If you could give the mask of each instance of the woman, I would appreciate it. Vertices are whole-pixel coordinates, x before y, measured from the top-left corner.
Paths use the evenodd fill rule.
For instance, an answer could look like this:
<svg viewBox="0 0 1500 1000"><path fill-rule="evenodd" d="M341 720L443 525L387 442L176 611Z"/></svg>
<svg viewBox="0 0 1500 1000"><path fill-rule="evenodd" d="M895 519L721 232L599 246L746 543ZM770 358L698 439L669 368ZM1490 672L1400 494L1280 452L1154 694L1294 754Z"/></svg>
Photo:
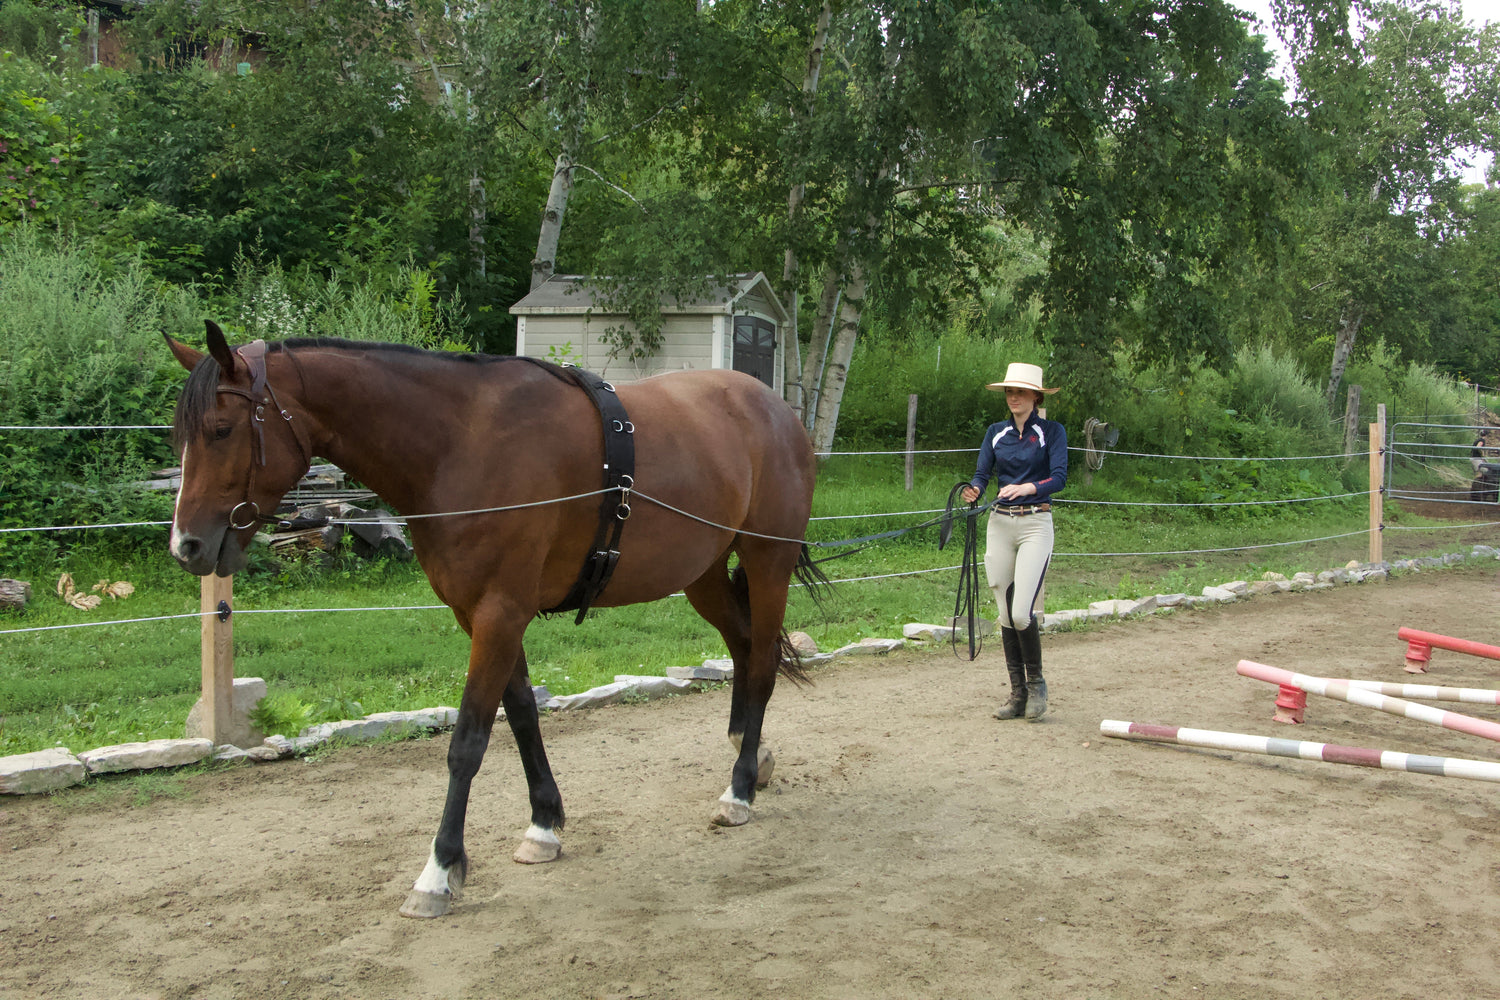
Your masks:
<svg viewBox="0 0 1500 1000"><path fill-rule="evenodd" d="M1053 526L1049 500L1067 482L1067 434L1060 423L1043 418L1036 412L1045 395L1059 390L1043 386L1043 369L1033 364L1010 363L1004 380L986 386L991 390L1004 391L1011 418L989 426L981 443L975 475L961 495L970 504L982 497L992 476L999 486L988 527L985 561L988 582L1000 607L999 623L1011 685L1010 699L994 714L997 719L1039 718L1047 707L1047 687L1042 675L1040 627L1035 608L1053 548Z"/></svg>

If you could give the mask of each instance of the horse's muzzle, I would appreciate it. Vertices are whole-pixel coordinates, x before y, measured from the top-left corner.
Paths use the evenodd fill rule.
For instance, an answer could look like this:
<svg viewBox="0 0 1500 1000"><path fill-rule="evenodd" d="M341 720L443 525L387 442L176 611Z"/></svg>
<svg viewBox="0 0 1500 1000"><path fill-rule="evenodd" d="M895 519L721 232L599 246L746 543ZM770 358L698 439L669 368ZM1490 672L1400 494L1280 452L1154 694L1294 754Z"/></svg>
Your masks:
<svg viewBox="0 0 1500 1000"><path fill-rule="evenodd" d="M212 573L222 576L229 576L244 568L248 560L245 548L226 526L202 536L183 531L174 524L169 551L185 570L195 575L206 576Z"/></svg>

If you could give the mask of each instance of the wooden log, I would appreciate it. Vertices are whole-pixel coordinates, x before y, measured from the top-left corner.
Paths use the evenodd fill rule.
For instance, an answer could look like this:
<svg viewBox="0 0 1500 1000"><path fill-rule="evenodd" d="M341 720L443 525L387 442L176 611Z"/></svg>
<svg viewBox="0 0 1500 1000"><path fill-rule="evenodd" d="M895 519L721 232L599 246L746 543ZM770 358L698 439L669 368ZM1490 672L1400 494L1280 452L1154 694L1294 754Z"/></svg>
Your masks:
<svg viewBox="0 0 1500 1000"><path fill-rule="evenodd" d="M31 597L31 585L27 582L8 578L0 579L0 607L6 608L23 609Z"/></svg>

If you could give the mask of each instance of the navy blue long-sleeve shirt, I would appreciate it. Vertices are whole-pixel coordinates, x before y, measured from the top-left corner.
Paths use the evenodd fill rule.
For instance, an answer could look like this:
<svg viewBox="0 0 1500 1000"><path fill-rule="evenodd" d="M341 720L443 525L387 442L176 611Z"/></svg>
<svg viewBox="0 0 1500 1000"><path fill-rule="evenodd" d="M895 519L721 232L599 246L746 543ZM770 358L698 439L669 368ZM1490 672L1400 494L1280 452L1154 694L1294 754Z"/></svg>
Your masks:
<svg viewBox="0 0 1500 1000"><path fill-rule="evenodd" d="M995 479L997 488L1008 484L1035 483L1037 494L1007 502L1001 502L1001 506L1028 506L1045 502L1064 487L1067 477L1067 444L1066 431L1060 422L1040 418L1034 410L1019 433L1012 419L993 424L987 429L978 454L976 472L970 484L980 489L982 498L990 479Z"/></svg>

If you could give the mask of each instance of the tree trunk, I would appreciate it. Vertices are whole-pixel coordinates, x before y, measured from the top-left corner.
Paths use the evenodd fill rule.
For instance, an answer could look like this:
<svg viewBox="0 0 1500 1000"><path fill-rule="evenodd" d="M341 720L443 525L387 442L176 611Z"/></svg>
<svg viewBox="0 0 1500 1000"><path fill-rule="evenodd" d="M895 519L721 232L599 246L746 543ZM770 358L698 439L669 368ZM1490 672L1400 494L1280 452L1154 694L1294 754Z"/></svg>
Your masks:
<svg viewBox="0 0 1500 1000"><path fill-rule="evenodd" d="M792 324L791 335L784 338L783 379L783 396L801 416L807 406L808 392L803 382L804 372L801 355L798 310L800 295L796 249L790 244L785 253L783 283L791 299L788 311ZM824 0L815 28L802 89L805 106L793 116L802 121L810 111L813 99L816 94L831 13L831 0ZM805 184L797 183L790 188L788 199L788 222L795 224L805 193Z"/></svg>
<svg viewBox="0 0 1500 1000"><path fill-rule="evenodd" d="M530 288L534 290L547 281L556 271L556 256L564 218L574 182L575 168L573 153L576 143L570 140L558 154L547 201L542 218L536 254L532 262L532 276Z"/></svg>
<svg viewBox="0 0 1500 1000"><path fill-rule="evenodd" d="M840 406L847 380L848 367L852 359L866 287L864 262L856 261L843 292L838 313L838 331L829 350L821 391L819 395L813 435L814 451L821 453L831 451L834 439Z"/></svg>
<svg viewBox="0 0 1500 1000"><path fill-rule="evenodd" d="M487 249L484 229L487 218L487 193L483 177L476 168L471 174L469 183L470 209L469 244L472 264L478 277L482 279L487 275Z"/></svg>
<svg viewBox="0 0 1500 1000"><path fill-rule="evenodd" d="M1330 413L1336 413L1335 403L1338 391L1362 321L1364 309L1357 302L1346 305L1340 317L1332 361L1330 379L1326 394L1326 400Z"/></svg>
<svg viewBox="0 0 1500 1000"><path fill-rule="evenodd" d="M808 354L804 368L806 382L806 403L802 415L804 424L810 435L814 427L828 347L834 336L835 312L839 296L839 270L836 263L830 263L826 269L823 288L814 322Z"/></svg>

